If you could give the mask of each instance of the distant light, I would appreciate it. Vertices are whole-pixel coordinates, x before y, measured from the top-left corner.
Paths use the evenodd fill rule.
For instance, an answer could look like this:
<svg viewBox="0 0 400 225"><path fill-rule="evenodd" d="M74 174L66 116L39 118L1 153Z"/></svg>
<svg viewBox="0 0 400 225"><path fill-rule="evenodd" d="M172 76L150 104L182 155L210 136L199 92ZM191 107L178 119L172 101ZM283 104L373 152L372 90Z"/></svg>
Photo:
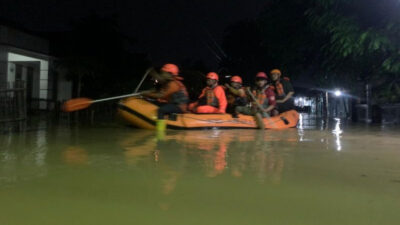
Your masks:
<svg viewBox="0 0 400 225"><path fill-rule="evenodd" d="M342 92L340 90L336 90L334 93L336 97L338 97L342 95Z"/></svg>
<svg viewBox="0 0 400 225"><path fill-rule="evenodd" d="M300 96L299 101L303 101L303 97L302 99Z"/></svg>

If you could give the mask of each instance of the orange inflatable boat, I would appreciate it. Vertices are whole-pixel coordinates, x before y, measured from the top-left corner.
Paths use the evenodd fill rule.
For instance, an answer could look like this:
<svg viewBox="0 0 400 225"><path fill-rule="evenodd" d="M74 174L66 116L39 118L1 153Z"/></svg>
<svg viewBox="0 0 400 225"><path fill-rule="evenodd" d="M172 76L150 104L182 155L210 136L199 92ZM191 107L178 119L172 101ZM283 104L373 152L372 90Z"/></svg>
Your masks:
<svg viewBox="0 0 400 225"><path fill-rule="evenodd" d="M216 128L239 129L257 129L257 125L253 116L241 115L237 118L233 118L230 114L198 114L187 113L183 114L177 114L171 117L167 120L167 129L199 129ZM118 104L118 113L128 124L145 129L155 129L155 125L157 117L157 110L158 106L144 99L133 97L121 100ZM279 129L296 127L300 115L294 109L283 113L278 116L263 119L264 123L266 129Z"/></svg>

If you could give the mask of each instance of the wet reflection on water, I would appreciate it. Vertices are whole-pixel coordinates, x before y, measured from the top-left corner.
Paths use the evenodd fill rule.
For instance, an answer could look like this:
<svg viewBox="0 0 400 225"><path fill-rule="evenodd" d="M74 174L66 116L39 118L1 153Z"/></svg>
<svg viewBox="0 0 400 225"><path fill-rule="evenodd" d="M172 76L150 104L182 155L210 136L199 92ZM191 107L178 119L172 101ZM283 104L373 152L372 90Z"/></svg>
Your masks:
<svg viewBox="0 0 400 225"><path fill-rule="evenodd" d="M297 129L268 131L250 130L222 130L168 131L162 140L157 139L153 131L129 129L124 127L51 127L19 134L0 135L0 213L0 224L26 224L27 219L33 224L182 224L379 224L395 224L400 218L397 211L400 206L400 139L399 130L376 127L369 128L350 126L338 119L325 124L311 117L302 116Z"/></svg>
<svg viewBox="0 0 400 225"><path fill-rule="evenodd" d="M81 147L77 146L69 146L62 152L62 156L63 160L65 163L73 165L73 164L78 165L84 165L88 163L88 154L86 150Z"/></svg>
<svg viewBox="0 0 400 225"><path fill-rule="evenodd" d="M341 135L343 132L340 127L340 120L341 122L340 118L335 118L336 123L335 127L332 132L335 135L336 139L336 144L337 148L336 149L337 151L341 151L342 150L341 139Z"/></svg>
<svg viewBox="0 0 400 225"><path fill-rule="evenodd" d="M37 131L36 145L35 152L36 150L35 157L35 162L38 166L42 166L45 164L45 160L47 151L47 140L46 136L47 134L46 130L41 130ZM41 121L39 125L40 126L45 126L46 121Z"/></svg>
<svg viewBox="0 0 400 225"><path fill-rule="evenodd" d="M254 130L238 131L231 131L211 130L209 131L171 132L161 141L154 140L154 136L152 132L143 132L138 139L136 133L120 142L123 148L127 163L134 164L144 160L153 160L156 164L161 165L168 163L186 165L179 168L180 172L184 172L185 168L190 167L200 168L206 177L216 177L226 172L232 176L237 177L241 177L247 172L257 174L260 180L265 180L270 174L278 184L283 167L284 161L282 156L287 150L280 150L274 149L271 142L286 141L296 143L298 139L296 130L286 131L282 131L285 135L285 139L272 137L267 133L259 132ZM169 160L170 155L174 156L173 160ZM190 160L190 166L187 165Z"/></svg>

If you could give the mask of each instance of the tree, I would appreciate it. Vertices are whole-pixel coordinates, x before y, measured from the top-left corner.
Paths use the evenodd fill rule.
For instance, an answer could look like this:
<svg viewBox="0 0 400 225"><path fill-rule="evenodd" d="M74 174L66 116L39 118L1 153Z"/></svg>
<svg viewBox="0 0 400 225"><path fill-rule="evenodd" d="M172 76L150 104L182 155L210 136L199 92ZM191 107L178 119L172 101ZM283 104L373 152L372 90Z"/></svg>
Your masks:
<svg viewBox="0 0 400 225"><path fill-rule="evenodd" d="M374 85L374 98L379 102L396 102L400 101L400 88L399 86L400 74L400 5L399 1L389 0L376 1L370 0L365 1L357 0L339 0L335 1L327 0L314 1L314 5L307 11L311 24L316 31L324 34L329 37L329 42L324 44L324 52L326 56L324 60L325 67L330 71L335 71L348 76L353 80L358 78Z"/></svg>
<svg viewBox="0 0 400 225"><path fill-rule="evenodd" d="M379 102L391 102L400 101L400 89L399 85L400 73L400 2L393 0L384 0L380 1L370 0L274 0L269 2L265 9L256 19L237 23L228 28L223 43L224 50L229 57L222 62L221 66L245 74L254 74L254 70L264 70L276 67L281 68L285 75L289 75L296 85L310 88L312 86L324 89L330 89L339 87L353 91L360 80L373 85L374 98Z"/></svg>

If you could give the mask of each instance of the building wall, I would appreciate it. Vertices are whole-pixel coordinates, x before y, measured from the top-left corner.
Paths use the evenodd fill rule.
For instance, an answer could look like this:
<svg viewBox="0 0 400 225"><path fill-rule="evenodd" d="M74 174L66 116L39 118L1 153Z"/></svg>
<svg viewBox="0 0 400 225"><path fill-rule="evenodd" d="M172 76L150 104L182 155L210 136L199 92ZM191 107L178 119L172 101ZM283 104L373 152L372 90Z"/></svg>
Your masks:
<svg viewBox="0 0 400 225"><path fill-rule="evenodd" d="M72 98L72 82L67 80L65 76L60 76L58 82L58 88L57 101L61 101L59 102L65 101Z"/></svg>
<svg viewBox="0 0 400 225"><path fill-rule="evenodd" d="M19 48L28 50L44 54L48 54L49 52L49 43L47 40L13 28L0 25L0 44L4 44Z"/></svg>
<svg viewBox="0 0 400 225"><path fill-rule="evenodd" d="M0 84L4 84L6 82L7 78L7 66L8 68L7 61L7 53L4 48L3 49L0 45Z"/></svg>
<svg viewBox="0 0 400 225"><path fill-rule="evenodd" d="M330 113L328 114L332 117L342 118L346 118L351 116L351 108L349 105L349 100L347 97L343 96L339 97L331 97L329 100L329 107Z"/></svg>
<svg viewBox="0 0 400 225"><path fill-rule="evenodd" d="M11 82L11 83L15 82L16 66L14 63L8 62L7 65L7 82Z"/></svg>
<svg viewBox="0 0 400 225"><path fill-rule="evenodd" d="M0 84L4 84L8 82L14 82L16 78L16 65L22 65L21 79L27 81L27 68L29 67L33 68L32 81L32 89L31 98L39 101L38 109L51 109L56 105L51 103L55 101L64 101L71 98L72 94L72 82L67 80L65 76L61 76L56 79L52 73L51 75L52 59L48 54L49 52L49 42L46 40L23 31L1 25L0 26Z"/></svg>
<svg viewBox="0 0 400 225"><path fill-rule="evenodd" d="M39 104L40 109L47 109L47 104L46 102L49 98L48 92L49 86L48 78L49 76L48 71L49 73L49 58L45 59L41 58L36 58L9 51L8 54L9 65L16 64L20 62L21 64L27 62L36 63L40 66L34 67L33 88L33 93L32 97L42 100ZM8 82L13 82L16 76L9 72L8 75Z"/></svg>
<svg viewBox="0 0 400 225"><path fill-rule="evenodd" d="M33 70L33 81L32 94L32 98L37 99L41 98L40 97L39 92L40 94L40 69L39 67L35 67Z"/></svg>

